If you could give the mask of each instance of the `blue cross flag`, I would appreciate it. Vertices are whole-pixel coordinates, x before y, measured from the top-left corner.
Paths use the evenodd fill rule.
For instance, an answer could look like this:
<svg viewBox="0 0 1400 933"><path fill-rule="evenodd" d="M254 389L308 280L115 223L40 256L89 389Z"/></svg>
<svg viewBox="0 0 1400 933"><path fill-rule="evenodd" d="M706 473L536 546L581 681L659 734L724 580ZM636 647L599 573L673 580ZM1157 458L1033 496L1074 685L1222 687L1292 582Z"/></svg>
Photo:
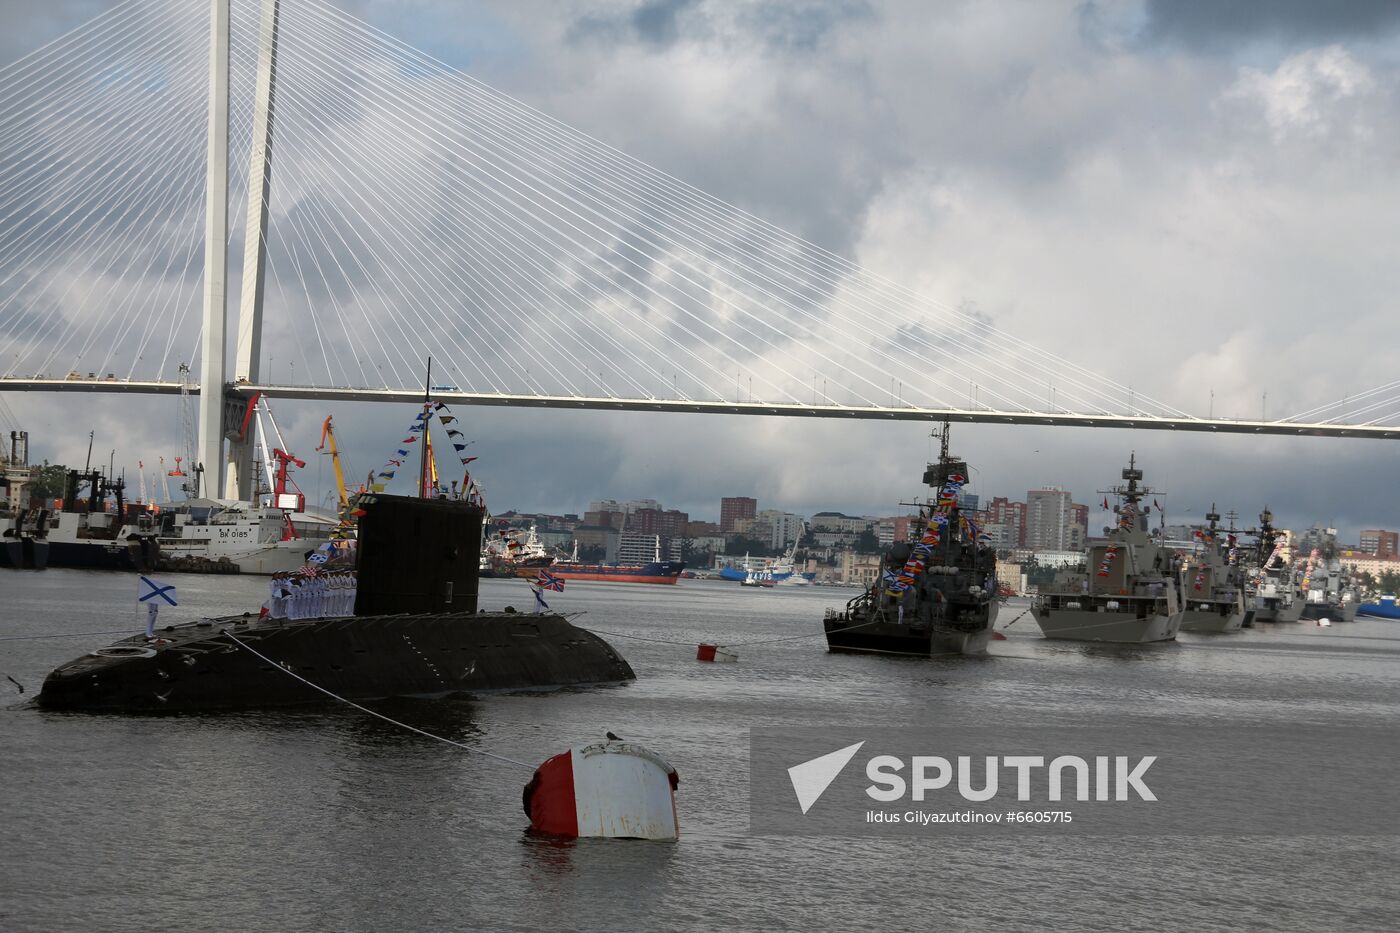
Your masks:
<svg viewBox="0 0 1400 933"><path fill-rule="evenodd" d="M161 585L143 575L139 577L141 586L139 588L138 602L154 605L159 605L162 600L170 606L176 606L176 585Z"/></svg>

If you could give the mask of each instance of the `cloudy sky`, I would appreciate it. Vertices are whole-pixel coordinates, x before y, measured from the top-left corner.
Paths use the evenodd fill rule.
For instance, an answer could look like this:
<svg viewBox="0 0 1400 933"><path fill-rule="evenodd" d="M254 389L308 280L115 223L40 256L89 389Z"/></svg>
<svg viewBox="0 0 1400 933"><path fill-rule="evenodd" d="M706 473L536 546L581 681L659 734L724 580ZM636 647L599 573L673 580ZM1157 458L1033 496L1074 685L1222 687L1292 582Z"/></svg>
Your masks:
<svg viewBox="0 0 1400 933"><path fill-rule="evenodd" d="M1393 254L1400 237L1400 6L1387 2L828 2L346 0L341 7L510 95L668 173L943 304L976 312L1002 330L1196 415L1280 417L1391 381L1400 333L1400 267ZM580 512L592 498L649 498L715 518L720 495L755 494L763 507L887 514L915 492L930 443L923 425L484 409L463 413L492 508ZM1135 449L1151 483L1165 490L1172 519L1188 520L1214 502L1250 519L1267 503L1285 524L1335 523L1349 537L1362 527L1400 527L1396 450L1382 441L1259 439L1098 430L968 426L955 429L956 450L975 464L973 492L1016 497L1041 484L1059 484L1092 503ZM33 435L38 456L80 462L90 428L122 464L174 453L179 411L171 400L7 395L4 400ZM0 1L0 66L112 6L102 0ZM411 413L369 404L334 410L356 476L381 463ZM282 401L276 408L292 447L309 456L325 406ZM313 460L303 487L328 489L329 466Z"/></svg>

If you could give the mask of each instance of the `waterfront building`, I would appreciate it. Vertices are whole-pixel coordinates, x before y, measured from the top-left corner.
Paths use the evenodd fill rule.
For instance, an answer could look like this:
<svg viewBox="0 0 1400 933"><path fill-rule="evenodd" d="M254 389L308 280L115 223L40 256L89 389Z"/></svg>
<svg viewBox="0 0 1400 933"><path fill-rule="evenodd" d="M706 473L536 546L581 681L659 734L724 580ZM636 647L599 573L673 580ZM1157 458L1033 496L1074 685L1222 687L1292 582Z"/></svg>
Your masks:
<svg viewBox="0 0 1400 933"><path fill-rule="evenodd" d="M858 554L852 551L843 551L840 558L839 577L842 582L859 584L864 587L870 587L880 576L884 558L880 555L870 555Z"/></svg>

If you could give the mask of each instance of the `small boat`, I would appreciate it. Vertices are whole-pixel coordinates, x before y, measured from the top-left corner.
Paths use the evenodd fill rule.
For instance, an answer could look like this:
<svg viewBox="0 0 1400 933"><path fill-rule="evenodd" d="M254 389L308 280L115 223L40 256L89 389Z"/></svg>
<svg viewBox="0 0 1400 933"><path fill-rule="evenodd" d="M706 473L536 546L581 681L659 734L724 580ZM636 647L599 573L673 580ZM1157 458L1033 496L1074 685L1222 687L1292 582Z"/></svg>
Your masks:
<svg viewBox="0 0 1400 933"><path fill-rule="evenodd" d="M1135 455L1121 474L1127 485L1109 489L1106 494L1119 497L1117 527L1110 530L1105 540L1090 547L1085 572L1061 571L1051 583L1042 587L1032 604L1032 615L1046 638L1127 644L1173 641L1183 621L1169 555L1149 534L1148 524L1151 507L1141 501L1153 491L1139 484L1144 473L1135 466Z"/></svg>
<svg viewBox="0 0 1400 933"><path fill-rule="evenodd" d="M770 588L776 584L772 574L764 571L750 571L741 582L741 586L747 587Z"/></svg>

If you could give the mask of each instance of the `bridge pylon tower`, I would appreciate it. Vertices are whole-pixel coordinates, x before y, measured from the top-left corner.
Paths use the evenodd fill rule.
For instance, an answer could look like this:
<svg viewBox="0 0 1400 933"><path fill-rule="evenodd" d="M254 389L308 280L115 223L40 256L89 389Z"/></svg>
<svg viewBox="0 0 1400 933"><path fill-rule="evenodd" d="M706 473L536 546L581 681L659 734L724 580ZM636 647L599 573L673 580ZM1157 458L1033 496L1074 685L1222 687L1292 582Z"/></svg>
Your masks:
<svg viewBox="0 0 1400 933"><path fill-rule="evenodd" d="M227 380L228 148L230 0L211 0L209 105L206 195L205 266L198 457L204 471L204 494L248 501L254 493L251 444L242 430L247 402ZM235 361L235 383L258 383L265 276L266 242L271 174L271 142L280 0L263 0L251 146L243 272Z"/></svg>

